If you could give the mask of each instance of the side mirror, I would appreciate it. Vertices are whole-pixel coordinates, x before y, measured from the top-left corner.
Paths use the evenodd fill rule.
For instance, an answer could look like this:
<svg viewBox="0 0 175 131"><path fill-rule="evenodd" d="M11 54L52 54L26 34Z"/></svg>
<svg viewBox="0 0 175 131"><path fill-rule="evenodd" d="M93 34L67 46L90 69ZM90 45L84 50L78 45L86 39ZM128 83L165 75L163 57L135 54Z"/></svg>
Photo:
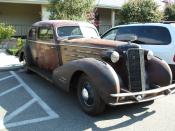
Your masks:
<svg viewBox="0 0 175 131"><path fill-rule="evenodd" d="M116 39L119 41L132 42L137 40L139 38L135 35L126 34L122 35L117 35Z"/></svg>

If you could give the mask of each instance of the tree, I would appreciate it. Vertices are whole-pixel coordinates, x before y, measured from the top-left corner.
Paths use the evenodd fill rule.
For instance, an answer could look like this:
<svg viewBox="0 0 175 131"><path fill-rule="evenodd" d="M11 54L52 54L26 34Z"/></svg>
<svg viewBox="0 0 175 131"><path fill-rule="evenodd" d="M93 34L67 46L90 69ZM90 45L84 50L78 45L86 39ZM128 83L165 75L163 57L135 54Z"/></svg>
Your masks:
<svg viewBox="0 0 175 131"><path fill-rule="evenodd" d="M94 7L94 0L48 0L50 1L50 4L49 8L48 8L51 14L50 17L50 19L59 19L76 20L87 20L88 13L92 12L92 11Z"/></svg>
<svg viewBox="0 0 175 131"><path fill-rule="evenodd" d="M121 23L138 22L143 22L141 23L150 22L160 22L163 17L162 13L159 10L159 8L157 4L152 0L129 0L129 2L123 5L120 11L119 10L119 15L121 22Z"/></svg>
<svg viewBox="0 0 175 131"><path fill-rule="evenodd" d="M164 13L166 20L171 21L175 21L175 4L168 4L166 8L165 9Z"/></svg>

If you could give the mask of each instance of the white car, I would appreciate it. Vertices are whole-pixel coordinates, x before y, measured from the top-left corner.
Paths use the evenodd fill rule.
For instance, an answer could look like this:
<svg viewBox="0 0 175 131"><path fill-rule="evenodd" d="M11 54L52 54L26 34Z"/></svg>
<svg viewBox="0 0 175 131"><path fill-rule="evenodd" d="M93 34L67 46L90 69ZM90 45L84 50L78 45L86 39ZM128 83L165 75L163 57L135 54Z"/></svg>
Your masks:
<svg viewBox="0 0 175 131"><path fill-rule="evenodd" d="M114 27L103 34L101 38L104 39L113 40L117 40L118 37L116 36L123 35L133 35L137 36L137 38L134 42L140 45L141 45L142 48L150 50L154 52L154 55L166 61L170 66L173 72L174 79L175 77L175 23L167 22L165 23L144 23L134 24L122 25Z"/></svg>

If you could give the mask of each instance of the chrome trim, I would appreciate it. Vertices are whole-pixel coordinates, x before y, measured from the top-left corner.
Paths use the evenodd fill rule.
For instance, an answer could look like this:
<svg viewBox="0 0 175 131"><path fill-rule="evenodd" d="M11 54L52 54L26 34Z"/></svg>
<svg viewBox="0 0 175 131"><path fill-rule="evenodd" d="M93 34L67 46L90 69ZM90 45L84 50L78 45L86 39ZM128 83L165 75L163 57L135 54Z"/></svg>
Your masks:
<svg viewBox="0 0 175 131"><path fill-rule="evenodd" d="M126 93L114 94L110 94L111 97L127 97L141 95L146 95L158 93L168 90L174 88L175 88L175 84L173 84L168 86L162 87L160 87L156 89L148 90L139 92L135 92L131 93L130 91L130 93ZM171 95L173 91L173 94L175 91L175 89L174 89L171 91L170 92Z"/></svg>
<svg viewBox="0 0 175 131"><path fill-rule="evenodd" d="M124 105L137 103L141 103L145 102L150 101L164 97L165 95L162 94L154 97L153 97L145 99L143 99L139 101L131 101L121 102L113 103L109 103L110 106L113 106Z"/></svg>

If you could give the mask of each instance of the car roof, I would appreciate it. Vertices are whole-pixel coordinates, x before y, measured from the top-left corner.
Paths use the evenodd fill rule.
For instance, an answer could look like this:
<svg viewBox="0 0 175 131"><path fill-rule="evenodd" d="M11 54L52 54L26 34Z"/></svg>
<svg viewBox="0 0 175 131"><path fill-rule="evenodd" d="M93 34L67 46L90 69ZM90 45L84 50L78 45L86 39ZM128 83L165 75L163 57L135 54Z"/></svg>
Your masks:
<svg viewBox="0 0 175 131"><path fill-rule="evenodd" d="M91 24L87 22L80 21L66 20L43 20L45 21L40 21L33 24L32 26L40 26L47 25L51 25L55 27L68 26L84 26L91 27L95 28L94 25Z"/></svg>
<svg viewBox="0 0 175 131"><path fill-rule="evenodd" d="M159 26L166 27L175 26L175 23L133 23L133 24L119 25L112 28L121 27L135 26Z"/></svg>

